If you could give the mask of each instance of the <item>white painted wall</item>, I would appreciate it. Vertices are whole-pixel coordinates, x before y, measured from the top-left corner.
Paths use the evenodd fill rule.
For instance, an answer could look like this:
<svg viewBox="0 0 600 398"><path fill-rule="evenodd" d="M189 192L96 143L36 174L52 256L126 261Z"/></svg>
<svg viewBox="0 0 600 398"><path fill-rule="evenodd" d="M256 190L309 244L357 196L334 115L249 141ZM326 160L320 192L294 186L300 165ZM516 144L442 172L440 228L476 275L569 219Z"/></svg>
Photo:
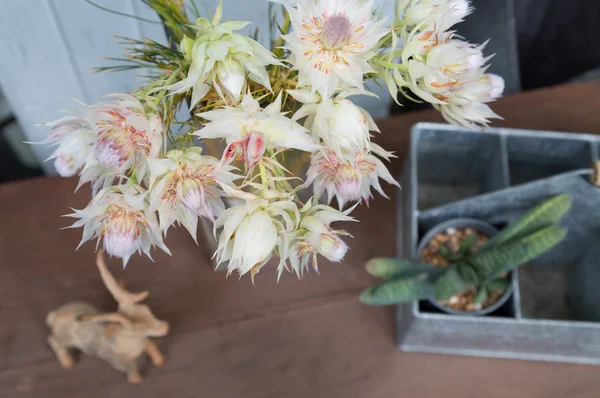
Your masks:
<svg viewBox="0 0 600 398"><path fill-rule="evenodd" d="M132 71L113 73L92 74L90 68L107 64L99 57L120 57L122 49L111 34L141 39L146 36L158 41L165 41L162 27L102 11L81 0L0 0L0 84L28 140L37 141L45 138L47 132L34 124L55 119L63 115L57 110L74 108L78 106L68 98L74 97L90 103L109 93L130 91L140 81ZM262 41L268 37L268 0L224 0L224 18L253 21L252 27L246 28L248 33L258 25ZM139 0L95 0L98 4L114 10L159 21L154 12ZM357 102L368 109L376 119L387 118L390 100L385 90L374 88L383 99L364 98ZM216 9L219 0L195 0L201 12ZM50 149L35 145L34 150L40 159L44 159L50 154ZM391 11L391 0L385 0L385 11ZM45 164L45 169L53 174L51 165Z"/></svg>

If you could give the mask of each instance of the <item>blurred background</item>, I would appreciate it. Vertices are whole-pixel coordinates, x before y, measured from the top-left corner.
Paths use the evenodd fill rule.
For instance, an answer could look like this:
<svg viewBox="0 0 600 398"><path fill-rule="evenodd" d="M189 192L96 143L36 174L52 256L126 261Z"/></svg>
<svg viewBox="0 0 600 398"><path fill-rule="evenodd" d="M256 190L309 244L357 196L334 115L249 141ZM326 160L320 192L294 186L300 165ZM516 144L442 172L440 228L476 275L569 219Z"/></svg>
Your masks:
<svg viewBox="0 0 600 398"><path fill-rule="evenodd" d="M90 103L109 93L131 91L141 80L134 72L92 74L90 68L109 64L100 57L120 57L122 49L114 35L138 38L148 37L165 42L164 32L152 10L140 0L94 0L97 4L115 11L131 14L157 22L151 23L121 16L98 9L82 0L0 0L0 183L54 173L50 163L44 163L51 150L45 147L29 145L23 142L43 140L48 132L34 124L60 117L59 109L70 109L77 106L71 97ZM600 34L600 0L472 0L475 14L458 26L458 33L476 44L491 38L485 54L495 54L490 70L506 79L506 96L517 92L574 81L600 79L600 49L595 40ZM263 44L268 35L268 4L266 0L223 0L226 18L253 21L252 31L258 26ZM378 120L396 113L415 111L427 106L407 102L400 108L386 95L387 91L373 86L374 91L381 93L381 100L366 98L361 104ZM200 10L214 11L219 0L194 0ZM393 0L380 0L386 15L393 9Z"/></svg>

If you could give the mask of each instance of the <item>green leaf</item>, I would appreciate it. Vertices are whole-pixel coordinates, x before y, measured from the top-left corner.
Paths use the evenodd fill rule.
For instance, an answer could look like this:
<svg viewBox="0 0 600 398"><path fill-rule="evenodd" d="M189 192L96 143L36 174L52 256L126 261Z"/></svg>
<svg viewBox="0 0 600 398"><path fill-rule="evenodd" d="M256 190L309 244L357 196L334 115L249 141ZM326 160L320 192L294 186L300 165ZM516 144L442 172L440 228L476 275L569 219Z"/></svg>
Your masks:
<svg viewBox="0 0 600 398"><path fill-rule="evenodd" d="M440 254L447 260L450 260L452 256L452 254L448 248L446 246L442 245L439 250Z"/></svg>
<svg viewBox="0 0 600 398"><path fill-rule="evenodd" d="M570 209L572 205L572 199L569 195L563 194L554 197L538 205L510 224L498 234L488 241L484 248L486 249L499 246L511 240L528 235L536 231L554 224L561 220Z"/></svg>
<svg viewBox="0 0 600 398"><path fill-rule="evenodd" d="M458 250L458 253L464 254L468 254L475 242L477 237L475 233L468 235L461 244Z"/></svg>
<svg viewBox="0 0 600 398"><path fill-rule="evenodd" d="M365 266L367 272L372 275L384 279L392 279L400 277L410 277L436 270L434 266L413 261L394 258L373 258Z"/></svg>
<svg viewBox="0 0 600 398"><path fill-rule="evenodd" d="M456 266L459 274L465 283L470 286L477 286L480 282L477 273L471 265L465 264L461 264Z"/></svg>
<svg viewBox="0 0 600 398"><path fill-rule="evenodd" d="M500 277L492 280L485 285L485 286L490 293L492 292L499 291L507 291L510 286L511 281L509 279Z"/></svg>
<svg viewBox="0 0 600 398"><path fill-rule="evenodd" d="M369 287L361 292L359 298L362 303L369 305L387 305L424 299L433 296L433 287L429 281L425 278L417 276L417 277L390 280L374 286Z"/></svg>
<svg viewBox="0 0 600 398"><path fill-rule="evenodd" d="M501 275L522 265L549 251L564 239L567 232L566 228L551 226L519 239L510 241L501 246L477 253L470 258L469 261L476 271L480 281L484 282Z"/></svg>
<svg viewBox="0 0 600 398"><path fill-rule="evenodd" d="M440 300L441 301L446 300L457 294L469 289L470 287L463 279L458 271L459 267L456 265L451 265L444 270L435 282L434 296L436 300Z"/></svg>
<svg viewBox="0 0 600 398"><path fill-rule="evenodd" d="M486 301L488 297L488 290L484 287L483 287L479 289L472 302L474 303L472 304L480 304Z"/></svg>
<svg viewBox="0 0 600 398"><path fill-rule="evenodd" d="M219 24L222 17L222 10L223 6L222 4L222 0L220 0L219 3L212 20L212 25L216 25Z"/></svg>

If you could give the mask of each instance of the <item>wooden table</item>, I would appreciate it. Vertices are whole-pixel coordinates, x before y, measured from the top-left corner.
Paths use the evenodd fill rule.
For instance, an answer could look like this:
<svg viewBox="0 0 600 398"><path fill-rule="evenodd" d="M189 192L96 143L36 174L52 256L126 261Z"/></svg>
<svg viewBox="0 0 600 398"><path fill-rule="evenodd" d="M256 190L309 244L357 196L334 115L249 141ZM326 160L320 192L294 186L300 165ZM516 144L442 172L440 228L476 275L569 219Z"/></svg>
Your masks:
<svg viewBox="0 0 600 398"><path fill-rule="evenodd" d="M70 223L59 215L69 213L69 207L82 208L90 198L86 188L74 195L75 179L45 178L0 186L0 397L178 397L271 397L275 398L314 397L445 397L541 397L600 397L600 368L590 366L403 353L394 348L394 309L366 307L357 301L357 292L373 282L362 268L370 257L395 254L395 198L403 192L389 189L391 200L377 197L370 208L362 206L354 214L362 221L348 229L354 237L351 250L343 264L321 263L321 275L311 272L301 281L288 274L276 285L274 268L262 270L253 287L248 277L241 280L211 271L205 253L181 229L170 231L167 242L174 256L155 253L156 264L140 256L133 259L123 273L114 260L112 269L133 290L151 289L149 301L156 315L172 323L171 335L159 342L169 361L164 368L141 367L147 378L141 386L129 386L122 375L99 360L85 356L71 372L61 368L46 343L47 329L44 320L47 312L72 299L86 300L111 310L115 305L102 285L94 264L92 242L75 251L81 230L58 230ZM493 108L506 118L500 126L580 132L600 132L600 81L530 92L502 99ZM408 147L410 126L417 121L440 121L439 115L429 111L400 116L380 123L383 134L378 141L399 156L392 164L393 173L400 173Z"/></svg>

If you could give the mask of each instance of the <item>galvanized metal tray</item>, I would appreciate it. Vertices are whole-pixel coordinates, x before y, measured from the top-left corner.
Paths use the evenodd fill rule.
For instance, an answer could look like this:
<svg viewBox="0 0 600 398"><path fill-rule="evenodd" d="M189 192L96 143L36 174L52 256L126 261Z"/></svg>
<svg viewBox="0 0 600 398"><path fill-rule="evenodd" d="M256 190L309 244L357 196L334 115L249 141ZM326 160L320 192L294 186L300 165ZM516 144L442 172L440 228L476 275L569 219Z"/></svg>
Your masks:
<svg viewBox="0 0 600 398"><path fill-rule="evenodd" d="M423 301L398 306L397 317L398 344L402 350L493 357L595 364L600 364L600 263L598 244L600 240L600 189L588 181L592 163L598 159L600 140L595 135L504 129L492 129L485 133L468 131L442 124L421 123L413 126L410 155L401 180L404 191L399 200L398 223L398 257L413 258L420 238L428 229L446 220L459 217L477 218L501 227L544 199L562 193L568 193L573 197L574 207L562 223L570 229L567 238L551 252L515 272L513 297L503 307L484 318L443 314Z"/></svg>

